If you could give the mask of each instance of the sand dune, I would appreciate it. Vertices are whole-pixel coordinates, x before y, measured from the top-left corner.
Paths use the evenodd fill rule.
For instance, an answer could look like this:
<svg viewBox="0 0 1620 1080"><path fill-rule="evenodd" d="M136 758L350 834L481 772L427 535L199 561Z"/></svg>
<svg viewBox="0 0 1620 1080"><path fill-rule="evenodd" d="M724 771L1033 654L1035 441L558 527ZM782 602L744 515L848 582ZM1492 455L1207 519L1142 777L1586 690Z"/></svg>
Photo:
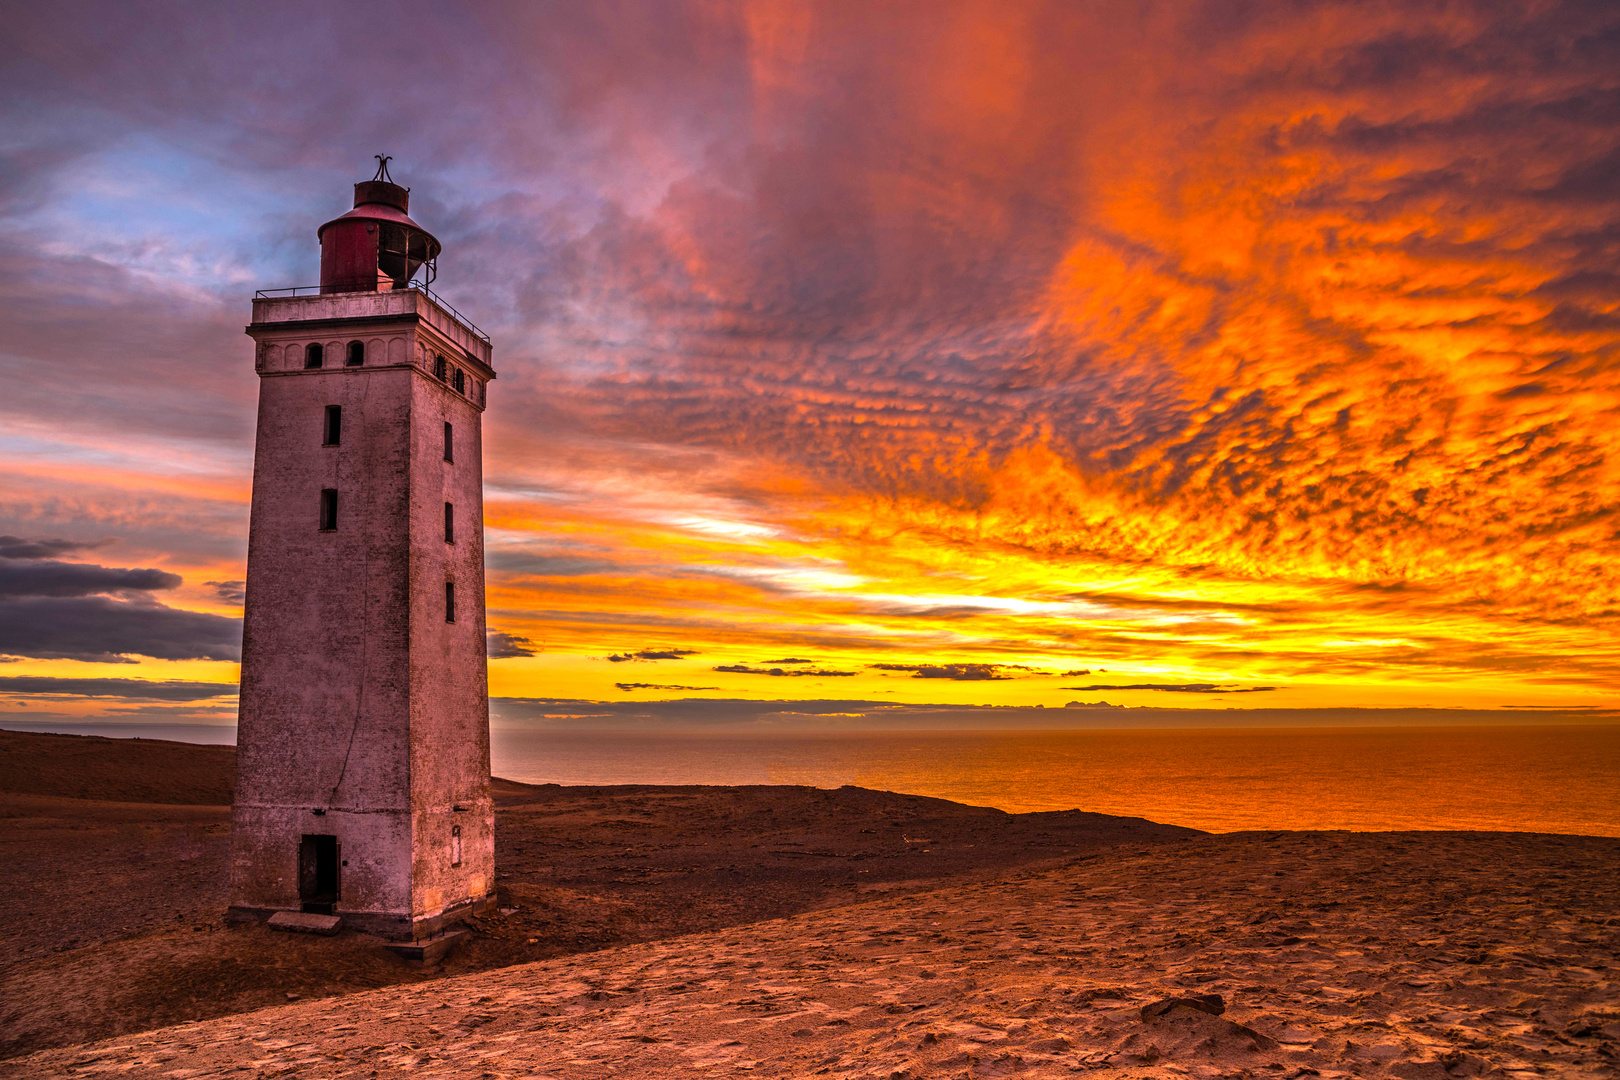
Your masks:
<svg viewBox="0 0 1620 1080"><path fill-rule="evenodd" d="M100 801L184 805L230 805L235 779L235 747L146 739L113 738L0 730L0 793L83 799Z"/></svg>
<svg viewBox="0 0 1620 1080"><path fill-rule="evenodd" d="M0 1076L558 1077L737 1075L917 1078L1099 1074L1127 1077L1610 1077L1619 1075L1620 840L1509 834L1264 833L1211 836L1092 815L1016 815L855 789L572 789L502 786L503 914L480 922L469 946L438 971L405 969L360 934L318 939L219 927L202 908L182 914L182 927L110 933L107 912L127 913L127 896L174 878L176 841L215 809L10 795L8 881L80 914L85 940L0 969L0 1021L14 1049L60 1044L0 1063ZM191 903L211 903L209 862L223 837L201 831ZM132 832L155 837L141 858L118 863L103 842ZM39 948L13 897L4 919L15 940ZM99 891L60 875L75 865L118 879ZM1223 1009L1143 1008L1217 994Z"/></svg>
<svg viewBox="0 0 1620 1080"><path fill-rule="evenodd" d="M478 920L473 935L436 969L412 969L365 936L346 933L333 943L294 939L261 928L223 926L229 807L194 804L202 795L229 791L231 748L0 732L0 752L40 767L0 770L0 784L21 776L27 793L0 789L0 925L6 926L8 947L0 956L0 1057L266 1007L296 994L305 999L438 979L511 964L742 924L890 894L920 892L944 882L987 879L1013 868L1124 843L1156 844L1202 834L1146 821L1080 813L1014 815L937 800L850 788L832 791L801 787L534 787L497 780L497 885L506 917ZM104 789L125 799L144 794L146 803L65 797Z"/></svg>
<svg viewBox="0 0 1620 1080"><path fill-rule="evenodd" d="M1614 971L1620 924L1613 874L1620 841L1434 833L1232 835L1101 856L1046 870L722 930L219 1019L0 1064L0 1075L574 1077L734 1074L843 1077L1064 1076L1096 1070L1132 1077L1225 1076L1616 1076L1620 1018ZM1181 1008L1144 1020L1142 1006L1173 995L1218 993L1228 1005L1221 1017Z"/></svg>

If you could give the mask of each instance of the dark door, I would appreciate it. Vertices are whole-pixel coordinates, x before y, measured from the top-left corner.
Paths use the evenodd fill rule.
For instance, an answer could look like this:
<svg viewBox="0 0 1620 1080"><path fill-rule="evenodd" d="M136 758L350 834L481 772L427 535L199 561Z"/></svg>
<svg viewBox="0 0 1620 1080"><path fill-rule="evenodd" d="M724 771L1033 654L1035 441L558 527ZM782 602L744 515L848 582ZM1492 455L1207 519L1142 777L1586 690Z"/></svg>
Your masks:
<svg viewBox="0 0 1620 1080"><path fill-rule="evenodd" d="M300 847L300 888L301 910L307 913L334 914L334 907L340 896L340 874L339 845L334 835L303 835Z"/></svg>

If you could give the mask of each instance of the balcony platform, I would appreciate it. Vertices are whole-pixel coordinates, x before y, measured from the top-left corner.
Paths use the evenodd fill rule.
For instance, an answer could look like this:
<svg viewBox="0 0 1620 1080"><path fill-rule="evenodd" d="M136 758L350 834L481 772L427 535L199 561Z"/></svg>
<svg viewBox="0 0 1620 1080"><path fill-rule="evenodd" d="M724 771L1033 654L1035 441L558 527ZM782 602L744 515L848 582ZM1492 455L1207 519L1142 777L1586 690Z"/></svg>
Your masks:
<svg viewBox="0 0 1620 1080"><path fill-rule="evenodd" d="M466 352L469 357L490 368L492 352L490 337L445 301L424 287L415 286L405 289L327 293L321 293L318 286L258 291L254 296L251 329L262 329L340 323L351 325L358 320L423 322ZM492 367L486 377L493 378Z"/></svg>

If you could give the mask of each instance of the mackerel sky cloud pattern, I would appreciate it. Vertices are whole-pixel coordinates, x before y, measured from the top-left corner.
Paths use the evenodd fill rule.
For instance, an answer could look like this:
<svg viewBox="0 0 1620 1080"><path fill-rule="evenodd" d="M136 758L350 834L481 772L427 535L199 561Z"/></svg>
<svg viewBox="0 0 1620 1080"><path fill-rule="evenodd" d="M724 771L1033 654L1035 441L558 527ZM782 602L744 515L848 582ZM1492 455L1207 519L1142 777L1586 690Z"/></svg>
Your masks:
<svg viewBox="0 0 1620 1080"><path fill-rule="evenodd" d="M222 621L238 618L248 495L254 388L243 324L251 290L314 278L314 227L334 214L373 152L391 153L417 216L443 239L442 291L496 337L498 370L485 436L494 693L515 698L616 698L613 663L674 640L650 688L716 682L727 699L783 692L963 704L1062 704L1066 689L1037 672L1096 673L1116 704L1266 701L1267 706L1615 707L1620 525L1620 12L1610 3L950 3L881 6L703 3L283 9L106 6L17 13L0 90L8 134L0 183L0 308L7 316L0 525L7 541L103 545L38 549L61 565L118 564L177 576L163 604ZM230 681L230 658L216 645L139 665L156 681ZM100 667L56 641L12 666L28 677L94 678Z"/></svg>

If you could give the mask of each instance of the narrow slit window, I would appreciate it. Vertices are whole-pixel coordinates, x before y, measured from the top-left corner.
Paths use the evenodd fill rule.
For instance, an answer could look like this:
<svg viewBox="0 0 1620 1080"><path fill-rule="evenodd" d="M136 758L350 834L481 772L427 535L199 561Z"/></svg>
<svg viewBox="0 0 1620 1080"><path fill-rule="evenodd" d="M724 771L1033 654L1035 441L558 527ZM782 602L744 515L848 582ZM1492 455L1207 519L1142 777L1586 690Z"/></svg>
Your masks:
<svg viewBox="0 0 1620 1080"><path fill-rule="evenodd" d="M460 867L462 860L462 846L461 829L459 825L452 826L450 851L452 867Z"/></svg>
<svg viewBox="0 0 1620 1080"><path fill-rule="evenodd" d="M453 442L452 423L447 421L443 425L443 460L447 462L453 462Z"/></svg>
<svg viewBox="0 0 1620 1080"><path fill-rule="evenodd" d="M325 409L325 416L323 434L323 445L330 446L338 446L341 442L341 405L327 405Z"/></svg>
<svg viewBox="0 0 1620 1080"><path fill-rule="evenodd" d="M452 624L456 621L455 598L455 589L454 582L448 580L445 584L445 621Z"/></svg>
<svg viewBox="0 0 1620 1080"><path fill-rule="evenodd" d="M346 367L363 366L365 357L365 345L363 341L356 340L348 343L346 355Z"/></svg>
<svg viewBox="0 0 1620 1080"><path fill-rule="evenodd" d="M448 368L445 358L441 355L436 355L434 363L434 376L441 381L446 381Z"/></svg>
<svg viewBox="0 0 1620 1080"><path fill-rule="evenodd" d="M320 506L320 530L325 531L331 531L337 529L338 493L336 489L323 489L321 493Z"/></svg>
<svg viewBox="0 0 1620 1080"><path fill-rule="evenodd" d="M458 368L454 371L453 380L453 387L459 393L465 394L465 387L466 383L464 371Z"/></svg>
<svg viewBox="0 0 1620 1080"><path fill-rule="evenodd" d="M453 504L447 501L444 505L444 538L446 543L454 543L454 521Z"/></svg>
<svg viewBox="0 0 1620 1080"><path fill-rule="evenodd" d="M323 366L324 353L323 346L318 343L311 343L305 346L304 367L308 369L317 369Z"/></svg>

